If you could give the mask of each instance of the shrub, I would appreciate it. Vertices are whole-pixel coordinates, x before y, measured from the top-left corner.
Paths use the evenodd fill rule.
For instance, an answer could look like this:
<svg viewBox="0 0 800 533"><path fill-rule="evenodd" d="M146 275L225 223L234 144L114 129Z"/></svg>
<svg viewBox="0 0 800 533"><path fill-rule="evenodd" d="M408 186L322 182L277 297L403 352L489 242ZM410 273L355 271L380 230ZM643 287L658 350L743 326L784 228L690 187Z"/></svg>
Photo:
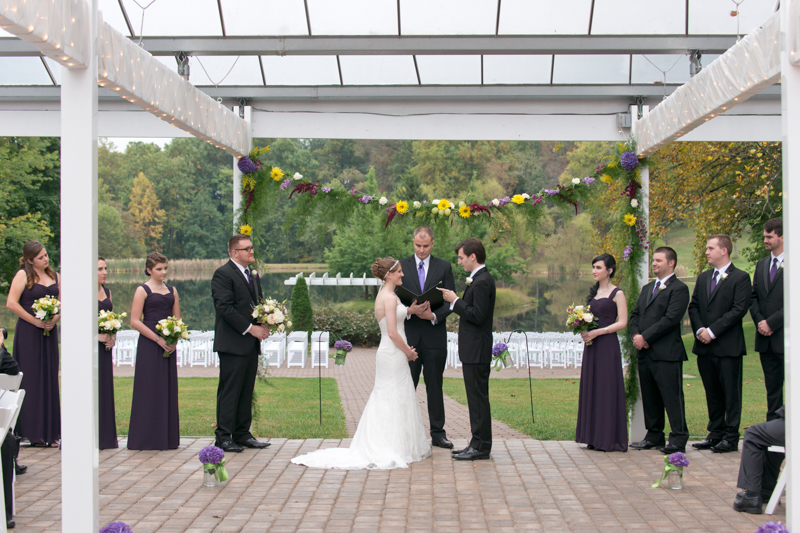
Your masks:
<svg viewBox="0 0 800 533"><path fill-rule="evenodd" d="M321 330L327 329L332 332L331 339L343 339L359 346L377 346L380 341L380 329L373 312L344 311L340 309L327 307L314 311L314 330Z"/></svg>
<svg viewBox="0 0 800 533"><path fill-rule="evenodd" d="M290 308L290 319L292 323L292 329L296 331L305 331L310 333L314 328L314 318L309 296L307 283L304 278L298 277L292 292Z"/></svg>

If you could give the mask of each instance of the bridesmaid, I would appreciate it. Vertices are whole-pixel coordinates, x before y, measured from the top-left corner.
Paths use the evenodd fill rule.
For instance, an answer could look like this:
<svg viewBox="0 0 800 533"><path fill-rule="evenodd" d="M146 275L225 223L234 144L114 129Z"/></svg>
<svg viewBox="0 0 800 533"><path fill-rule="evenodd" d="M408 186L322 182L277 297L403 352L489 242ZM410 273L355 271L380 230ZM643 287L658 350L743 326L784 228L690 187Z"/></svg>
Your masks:
<svg viewBox="0 0 800 533"><path fill-rule="evenodd" d="M147 255L145 273L151 279L136 289L132 305L131 326L140 332L137 349L133 395L127 448L135 450L158 450L177 449L179 445L178 388L176 359L174 355L176 345L168 345L155 329L157 322L170 316L180 318L179 297L174 287L165 284L168 267L166 257L156 252ZM162 356L165 350L170 353L169 357Z"/></svg>
<svg viewBox="0 0 800 533"><path fill-rule="evenodd" d="M105 449L118 448L118 443L116 429L114 393L112 352L110 351L115 345L116 335L100 333L98 337L99 344L98 349L98 389L99 411L99 449ZM113 311L113 305L110 290L104 286L108 274L107 264L103 257L98 257L98 311Z"/></svg>
<svg viewBox="0 0 800 533"><path fill-rule="evenodd" d="M627 304L623 292L611 283L617 265L613 256L603 253L592 260L592 275L596 283L591 289L587 301L591 311L598 319L597 327L581 334L584 341L591 344L585 346L582 361L576 435L576 442L588 444L589 449L604 451L627 451L628 446L627 429L627 416L621 354L617 333L627 327Z"/></svg>
<svg viewBox="0 0 800 533"><path fill-rule="evenodd" d="M49 258L45 247L38 241L28 241L23 247L23 255L19 261L20 269L12 280L7 299L7 308L18 316L13 345L13 354L18 363L20 370L24 373L21 388L26 390L26 396L21 409L16 428L20 437L28 440L34 446L50 446L57 447L60 436L59 367L59 347L57 323L60 319L60 314L45 322L34 317L32 306L35 301L46 296L55 297L60 300L60 277L49 264ZM44 335L44 331L51 331L49 336Z"/></svg>

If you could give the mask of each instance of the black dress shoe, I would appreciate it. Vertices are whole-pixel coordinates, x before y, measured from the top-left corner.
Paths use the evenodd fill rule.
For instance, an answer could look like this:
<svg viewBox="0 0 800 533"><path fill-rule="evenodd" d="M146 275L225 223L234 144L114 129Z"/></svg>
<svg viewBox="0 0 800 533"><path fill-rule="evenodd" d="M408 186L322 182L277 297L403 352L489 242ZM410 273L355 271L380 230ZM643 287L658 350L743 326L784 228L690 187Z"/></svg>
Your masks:
<svg viewBox="0 0 800 533"><path fill-rule="evenodd" d="M659 451L666 455L670 455L678 452L685 453L685 447L679 447L673 444L669 444L658 448Z"/></svg>
<svg viewBox="0 0 800 533"><path fill-rule="evenodd" d="M738 443L732 443L726 440L722 440L716 445L711 448L711 451L715 453L726 453L738 451Z"/></svg>
<svg viewBox="0 0 800 533"><path fill-rule="evenodd" d="M7 529L14 529L16 524L15 525L15 521L12 519L8 519L7 522Z"/></svg>
<svg viewBox="0 0 800 533"><path fill-rule="evenodd" d="M217 442L214 444L225 452L234 452L236 453L241 452L245 449L243 447L237 444L232 441L226 441L222 442Z"/></svg>
<svg viewBox="0 0 800 533"><path fill-rule="evenodd" d="M445 437L438 438L432 438L432 446L436 446L441 448L454 449L454 444Z"/></svg>
<svg viewBox="0 0 800 533"><path fill-rule="evenodd" d="M733 505L733 509L739 512L745 512L751 514L763 514L762 504L763 502L761 496L757 494L749 494L748 491L741 491L737 496Z"/></svg>
<svg viewBox="0 0 800 533"><path fill-rule="evenodd" d="M261 442L252 437L248 439L237 443L239 446L247 448L263 449L269 447L271 443Z"/></svg>
<svg viewBox="0 0 800 533"><path fill-rule="evenodd" d="M630 448L641 450L645 450L657 448L664 446L664 443L659 444L651 442L652 441L643 440L636 443L630 444Z"/></svg>
<svg viewBox="0 0 800 533"><path fill-rule="evenodd" d="M491 457L489 452L481 452L471 447L469 447L466 451L453 455L453 459L458 460L487 460Z"/></svg>
<svg viewBox="0 0 800 533"><path fill-rule="evenodd" d="M470 449L470 447L469 446L465 447L466 448L455 450L457 449L452 449L451 452L454 455L463 453Z"/></svg>
<svg viewBox="0 0 800 533"><path fill-rule="evenodd" d="M22 465L18 464L15 460L15 462L14 466L16 475L22 475L26 473L28 468L26 465Z"/></svg>
<svg viewBox="0 0 800 533"><path fill-rule="evenodd" d="M719 439L705 439L707 440L697 443L692 443L692 447L698 450L704 450L713 448L722 441Z"/></svg>

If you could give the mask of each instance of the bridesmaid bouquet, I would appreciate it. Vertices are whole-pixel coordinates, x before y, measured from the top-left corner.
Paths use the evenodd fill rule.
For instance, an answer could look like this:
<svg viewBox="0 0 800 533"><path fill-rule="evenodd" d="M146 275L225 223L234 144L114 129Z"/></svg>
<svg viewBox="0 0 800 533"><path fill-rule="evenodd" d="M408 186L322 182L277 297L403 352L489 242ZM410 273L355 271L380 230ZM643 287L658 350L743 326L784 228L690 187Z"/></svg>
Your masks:
<svg viewBox="0 0 800 533"><path fill-rule="evenodd" d="M567 308L568 315L566 323L566 326L572 328L573 333L578 334L585 331L588 331L597 327L598 318L591 313L590 306L585 306L581 305L575 306L574 304ZM592 341L588 341L585 345L591 345Z"/></svg>
<svg viewBox="0 0 800 533"><path fill-rule="evenodd" d="M33 303L32 308L35 313L35 318L43 321L43 322L51 320L54 316L59 314L61 309L61 304L59 300L50 296L49 296L38 299ZM48 336L50 335L50 331L45 329L43 335Z"/></svg>
<svg viewBox="0 0 800 533"><path fill-rule="evenodd" d="M110 311L100 310L98 318L98 333L115 335L118 331L122 329L122 319L126 318L128 313L115 313ZM111 351L110 347L105 347L106 351Z"/></svg>
<svg viewBox="0 0 800 533"><path fill-rule="evenodd" d="M170 316L165 319L160 320L156 326L156 329L165 340L168 345L175 345L180 340L188 340L189 338L188 328L181 319L177 319L173 316ZM168 357L171 355L165 349L163 357Z"/></svg>
<svg viewBox="0 0 800 533"><path fill-rule="evenodd" d="M285 301L280 303L274 299L265 299L258 304L253 308L252 316L259 324L268 326L271 334L277 332L282 333L293 326L289 320L288 313L285 306Z"/></svg>

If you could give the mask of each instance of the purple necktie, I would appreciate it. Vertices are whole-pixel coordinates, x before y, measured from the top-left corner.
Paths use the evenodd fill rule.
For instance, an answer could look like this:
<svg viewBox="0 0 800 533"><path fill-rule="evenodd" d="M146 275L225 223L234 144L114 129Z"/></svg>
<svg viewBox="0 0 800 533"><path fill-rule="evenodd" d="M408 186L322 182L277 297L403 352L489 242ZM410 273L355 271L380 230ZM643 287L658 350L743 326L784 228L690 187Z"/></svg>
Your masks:
<svg viewBox="0 0 800 533"><path fill-rule="evenodd" d="M249 268L248 267L245 271L246 277L248 281L248 284L253 294L256 294L256 291L253 277L251 276Z"/></svg>
<svg viewBox="0 0 800 533"><path fill-rule="evenodd" d="M715 271L712 277L712 281L710 287L710 295L714 290L717 284L718 271L715 270Z"/></svg>
<svg viewBox="0 0 800 533"><path fill-rule="evenodd" d="M418 274L419 280L420 290L424 292L425 277L424 262L425 261L420 261L418 269Z"/></svg>
<svg viewBox="0 0 800 533"><path fill-rule="evenodd" d="M657 280L654 285L654 291L653 289L652 297L653 297L658 293L660 285L661 285L659 281Z"/></svg>
<svg viewBox="0 0 800 533"><path fill-rule="evenodd" d="M770 272L770 282L773 283L776 276L778 268L778 258L773 258L773 261L772 266Z"/></svg>

